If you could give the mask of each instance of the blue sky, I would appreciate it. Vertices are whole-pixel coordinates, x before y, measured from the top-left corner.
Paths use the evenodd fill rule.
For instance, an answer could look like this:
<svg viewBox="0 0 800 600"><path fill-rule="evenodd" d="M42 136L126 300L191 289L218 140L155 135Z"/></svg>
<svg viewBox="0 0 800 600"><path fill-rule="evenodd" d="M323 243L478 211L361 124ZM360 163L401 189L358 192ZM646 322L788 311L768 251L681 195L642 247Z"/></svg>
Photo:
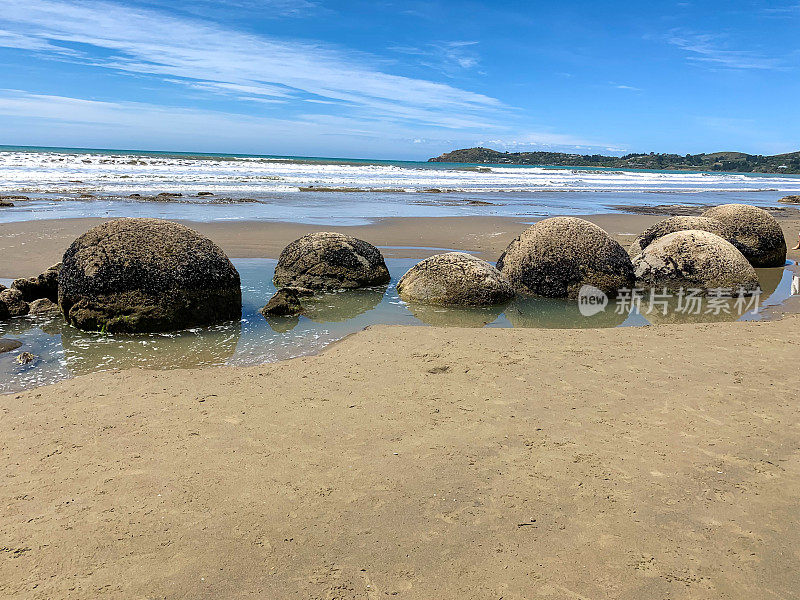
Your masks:
<svg viewBox="0 0 800 600"><path fill-rule="evenodd" d="M117 2L57 0L0 0L0 144L67 146L356 157L424 159L450 149L478 145L513 151L534 149L618 153L631 151L702 152L733 150L767 154L800 150L800 4L799 0L700 2L551 2L258 0L160 0Z"/></svg>

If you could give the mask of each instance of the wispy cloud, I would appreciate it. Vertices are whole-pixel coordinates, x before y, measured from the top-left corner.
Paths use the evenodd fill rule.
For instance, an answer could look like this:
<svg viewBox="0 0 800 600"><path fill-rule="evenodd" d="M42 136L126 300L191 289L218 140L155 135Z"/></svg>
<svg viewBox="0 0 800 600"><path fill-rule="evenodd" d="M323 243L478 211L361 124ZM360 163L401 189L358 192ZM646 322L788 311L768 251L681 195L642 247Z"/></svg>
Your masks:
<svg viewBox="0 0 800 600"><path fill-rule="evenodd" d="M247 97L291 98L300 101L311 98L340 102L354 110L393 119L447 127L492 126L491 116L504 109L503 104L495 98L437 82L387 74L374 65L377 61L366 55L333 48L316 42L285 40L253 35L225 28L210 22L144 9L103 2L77 2L69 0L29 0L25 3L1 1L0 22L14 27L13 37L4 38L6 45L67 54L88 46L103 50L99 52L86 52L81 60L92 65L130 73L143 74L179 81L194 88L230 93L246 92Z"/></svg>
<svg viewBox="0 0 800 600"><path fill-rule="evenodd" d="M717 68L748 70L784 70L786 66L781 59L766 56L754 51L727 48L724 43L725 39L718 35L675 32L667 37L667 42L685 51L689 60L698 63Z"/></svg>
<svg viewBox="0 0 800 600"><path fill-rule="evenodd" d="M499 149L615 149L607 145L578 137L554 132L521 132L499 131L497 137L488 140L477 130L443 130L439 127L416 126L373 118L353 117L339 115L305 114L290 118L262 114L258 116L213 110L166 106L137 102L109 102L0 89L0 119L8 117L3 126L5 139L34 143L39 132L50 140L54 131L64 137L54 140L64 145L74 144L74 135L80 134L80 138L102 146L108 139L126 139L130 147L153 147L152 140L158 139L158 149L172 150L181 149L220 151L265 151L264 146L253 140L270 140L269 153L302 154L304 148L312 147L332 155L386 155L390 156L419 155L420 146L430 149L430 156L456 147L489 146ZM213 140L213 146L198 145L197 131L203 131L203 140ZM355 152L347 140L358 139Z"/></svg>
<svg viewBox="0 0 800 600"><path fill-rule="evenodd" d="M450 76L462 71L473 69L479 65L479 58L476 50L478 41L440 41L427 44L421 47L411 46L390 46L388 50L401 54L417 57L417 64L431 68Z"/></svg>

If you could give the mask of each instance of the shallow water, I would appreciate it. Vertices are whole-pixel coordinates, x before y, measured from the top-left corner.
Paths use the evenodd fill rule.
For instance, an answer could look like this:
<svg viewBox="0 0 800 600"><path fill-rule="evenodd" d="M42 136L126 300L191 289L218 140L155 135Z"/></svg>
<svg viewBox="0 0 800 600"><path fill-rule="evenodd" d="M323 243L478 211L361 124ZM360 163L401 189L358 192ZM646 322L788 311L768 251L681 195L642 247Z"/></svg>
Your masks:
<svg viewBox="0 0 800 600"><path fill-rule="evenodd" d="M305 314L297 318L264 319L258 311L275 291L271 281L276 261L269 259L233 259L242 279L243 308L241 321L167 334L116 336L82 332L65 324L59 314L43 317L20 317L0 324L0 338L19 340L23 346L13 351L0 354L0 393L12 392L95 371L138 367L153 369L183 368L216 365L253 365L317 352L332 342L371 325L386 324L479 327L579 328L596 327L639 326L660 322L697 322L756 319L762 316L731 308L730 313L689 315L676 313L674 304L667 316L650 310L647 301L643 301L639 312L624 301L613 301L602 312L590 317L581 315L576 302L538 298L518 298L505 305L488 308L460 309L405 304L396 296L396 282L416 261L412 259L387 259L392 278L388 287L324 294L304 300ZM787 269L760 269L759 274L764 292L762 306L779 304L791 295L792 273ZM27 365L18 365L15 359L23 351L32 352L38 359Z"/></svg>
<svg viewBox="0 0 800 600"><path fill-rule="evenodd" d="M773 207L781 196L800 192L800 176L576 168L565 168L306 158L203 155L108 151L40 150L0 147L0 194L22 194L32 199L16 201L16 207L0 209L0 222L58 218L144 216L198 221L265 220L344 225L362 224L381 217L486 216L540 217L558 214L591 214L614 211L616 205L645 206L664 204L686 204L701 205L740 202ZM180 198L157 201L127 198L133 193L151 197L163 192L183 194Z"/></svg>

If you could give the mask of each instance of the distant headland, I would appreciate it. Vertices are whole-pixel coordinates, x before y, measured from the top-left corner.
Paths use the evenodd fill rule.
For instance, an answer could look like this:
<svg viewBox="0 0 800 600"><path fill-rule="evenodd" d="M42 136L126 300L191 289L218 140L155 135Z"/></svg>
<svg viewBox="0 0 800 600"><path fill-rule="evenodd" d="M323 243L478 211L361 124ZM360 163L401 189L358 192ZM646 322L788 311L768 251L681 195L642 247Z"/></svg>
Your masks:
<svg viewBox="0 0 800 600"><path fill-rule="evenodd" d="M748 154L739 152L719 152L708 154L683 155L658 153L635 153L622 156L587 155L540 151L526 152L501 152L487 148L478 147L454 150L431 159L427 162L477 163L571 167L600 167L628 169L681 170L790 174L800 174L800 152L789 153L769 156Z"/></svg>

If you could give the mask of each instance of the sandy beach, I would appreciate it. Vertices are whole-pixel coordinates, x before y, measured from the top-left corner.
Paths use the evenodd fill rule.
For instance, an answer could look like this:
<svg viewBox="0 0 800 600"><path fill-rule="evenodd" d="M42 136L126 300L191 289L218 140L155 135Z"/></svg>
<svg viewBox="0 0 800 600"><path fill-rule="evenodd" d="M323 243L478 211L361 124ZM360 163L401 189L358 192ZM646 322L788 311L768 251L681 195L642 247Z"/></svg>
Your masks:
<svg viewBox="0 0 800 600"><path fill-rule="evenodd" d="M800 317L789 315L779 321L593 330L485 329L372 327L331 346L320 355L249 368L154 371L109 371L2 397L0 459L3 465L0 590L8 598L531 598L798 598L797 554L800 477L796 402L784 367L796 358ZM372 240L390 256L423 257L442 247L461 249L492 259L526 226L521 220L476 218L385 219L367 227L333 228ZM0 275L30 274L54 262L69 242L97 220L63 220L1 225ZM288 240L318 227L275 223L193 223L235 257L274 257ZM625 244L660 216L604 215L591 218ZM792 240L799 222L783 218L787 239Z"/></svg>
<svg viewBox="0 0 800 600"><path fill-rule="evenodd" d="M798 598L799 503L798 408L786 366L796 360L799 316L776 322L575 331L457 329L376 327L350 337L319 355L255 368L106 372L3 398L0 422L2 489L0 595L9 598L635 598Z"/></svg>

